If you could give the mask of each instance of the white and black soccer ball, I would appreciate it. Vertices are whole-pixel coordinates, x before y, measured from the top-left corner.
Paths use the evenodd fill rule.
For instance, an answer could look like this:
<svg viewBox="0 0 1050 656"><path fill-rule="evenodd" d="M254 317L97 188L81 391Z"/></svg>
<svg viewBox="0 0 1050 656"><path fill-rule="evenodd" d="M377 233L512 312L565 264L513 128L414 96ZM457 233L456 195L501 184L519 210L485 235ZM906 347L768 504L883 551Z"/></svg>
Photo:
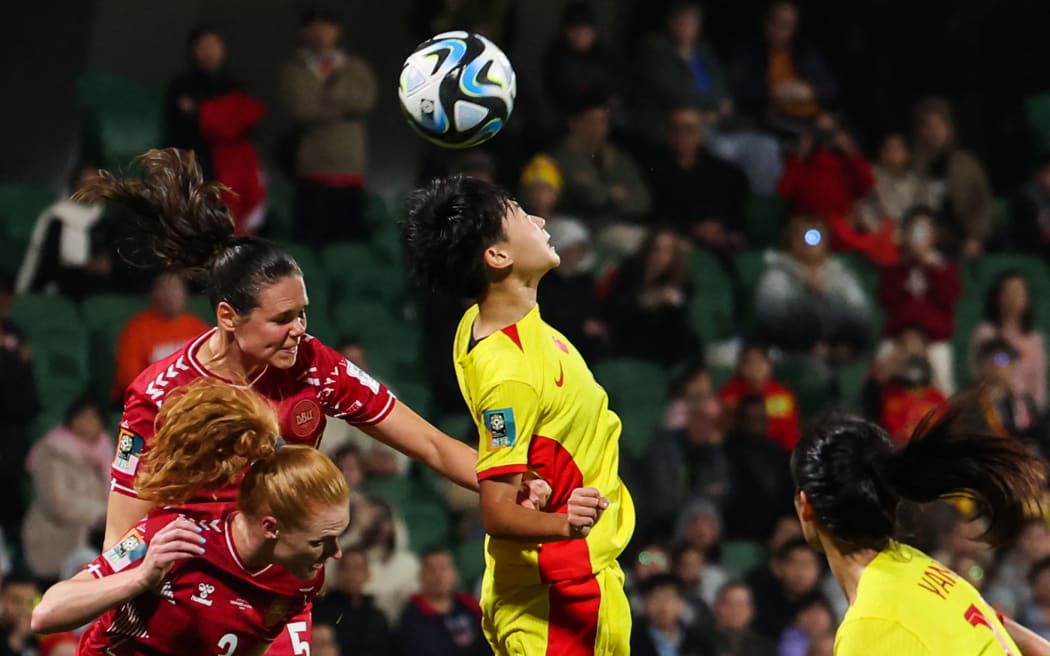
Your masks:
<svg viewBox="0 0 1050 656"><path fill-rule="evenodd" d="M411 126L424 137L439 145L452 148L467 148L484 142L499 132L512 113L516 94L516 75L506 55L488 39L478 34L462 31L452 31L439 34L420 44L403 64L399 85L399 97L402 109Z"/></svg>

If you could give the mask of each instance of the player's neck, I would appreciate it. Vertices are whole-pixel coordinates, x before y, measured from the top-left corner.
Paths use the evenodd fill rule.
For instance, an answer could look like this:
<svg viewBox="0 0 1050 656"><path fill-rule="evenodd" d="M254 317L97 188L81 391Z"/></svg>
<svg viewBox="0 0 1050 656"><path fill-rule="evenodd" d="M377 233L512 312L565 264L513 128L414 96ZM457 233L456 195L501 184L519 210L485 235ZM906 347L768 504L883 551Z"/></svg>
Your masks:
<svg viewBox="0 0 1050 656"><path fill-rule="evenodd" d="M272 549L265 540L260 539L251 529L245 515L241 512L236 512L232 518L231 532L234 548L244 567L250 571L258 570L272 563Z"/></svg>
<svg viewBox="0 0 1050 656"><path fill-rule="evenodd" d="M861 577L866 567L872 562L879 552L872 549L863 549L855 550L845 553L829 540L822 540L830 569L845 594L848 604L852 605L856 601L858 588Z"/></svg>
<svg viewBox="0 0 1050 656"><path fill-rule="evenodd" d="M246 365L244 356L240 351L235 340L230 339L221 329L216 329L212 335L202 344L196 355L198 360L203 367L216 376L235 382L248 381L261 369L263 365L253 366Z"/></svg>
<svg viewBox="0 0 1050 656"><path fill-rule="evenodd" d="M536 292L538 280L532 282L524 281L510 276L499 282L491 284L482 298L478 300L479 316L474 327L474 338L481 339L505 327L516 323L525 317L537 305Z"/></svg>

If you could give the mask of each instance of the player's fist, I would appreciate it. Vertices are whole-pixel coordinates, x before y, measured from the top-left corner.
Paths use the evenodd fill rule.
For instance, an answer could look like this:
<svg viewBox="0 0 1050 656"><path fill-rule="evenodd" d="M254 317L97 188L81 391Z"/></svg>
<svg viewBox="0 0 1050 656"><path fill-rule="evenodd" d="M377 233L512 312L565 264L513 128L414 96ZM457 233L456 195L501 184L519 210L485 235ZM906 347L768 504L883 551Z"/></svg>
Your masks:
<svg viewBox="0 0 1050 656"><path fill-rule="evenodd" d="M600 518L602 513L608 506L609 502L596 488L586 487L574 489L568 501L567 509L570 537L575 538L585 538Z"/></svg>
<svg viewBox="0 0 1050 656"><path fill-rule="evenodd" d="M538 477L527 479L523 479L521 485L518 496L518 503L523 507L534 510L543 510L546 506L552 491L551 487L546 481Z"/></svg>
<svg viewBox="0 0 1050 656"><path fill-rule="evenodd" d="M142 564L139 568L141 585L146 589L153 589L160 585L176 561L199 556L205 552L205 538L200 534L201 530L194 522L184 518L178 518L157 532L150 542Z"/></svg>

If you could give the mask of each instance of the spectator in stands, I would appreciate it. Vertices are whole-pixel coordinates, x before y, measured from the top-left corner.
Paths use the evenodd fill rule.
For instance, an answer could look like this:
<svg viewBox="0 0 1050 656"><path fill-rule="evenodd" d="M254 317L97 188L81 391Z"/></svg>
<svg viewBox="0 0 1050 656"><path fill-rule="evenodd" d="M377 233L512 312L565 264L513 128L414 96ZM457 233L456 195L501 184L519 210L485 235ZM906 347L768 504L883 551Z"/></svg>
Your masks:
<svg viewBox="0 0 1050 656"><path fill-rule="evenodd" d="M90 396L84 396L72 403L65 413L62 424L53 428L32 446L26 461L26 469L32 480L34 493L22 531L25 559L33 574L42 579L58 580L63 563L76 551L88 547L90 532L103 528L109 493L110 466L116 445L105 431L101 405Z"/></svg>
<svg viewBox="0 0 1050 656"><path fill-rule="evenodd" d="M721 656L775 656L776 651L772 643L751 628L755 612L753 596L750 589L745 583L737 581L726 584L719 591L713 608L716 624L717 653Z"/></svg>
<svg viewBox="0 0 1050 656"><path fill-rule="evenodd" d="M681 544L675 548L672 555L673 571L681 583L683 597L691 608L690 621L696 620L705 628L713 626L713 616L711 616L710 607L714 603L718 590L729 581L729 573L722 567L708 561L707 553L689 544Z"/></svg>
<svg viewBox="0 0 1050 656"><path fill-rule="evenodd" d="M678 547L687 546L698 550L704 555L705 561L717 562L721 554L721 545L722 521L720 507L706 498L698 497L684 504L681 511L675 519L672 535L672 544Z"/></svg>
<svg viewBox="0 0 1050 656"><path fill-rule="evenodd" d="M410 466L410 459L400 452L370 437L356 427L344 422L328 421L322 439L325 450L335 458L343 446L350 444L356 447L357 458L361 467L363 479L371 479L386 476L405 476ZM365 346L356 337L343 337L336 350L353 365L364 371L371 371ZM356 483L348 481L352 493L363 480ZM352 516L352 523L357 524Z"/></svg>
<svg viewBox="0 0 1050 656"><path fill-rule="evenodd" d="M105 242L108 235L104 218L104 205L100 203L78 203L65 196L48 207L38 217L17 277L16 289L18 293L58 293L77 300L89 292L108 291L112 262L108 246ZM76 170L69 181L74 193L97 177L99 168L85 164Z"/></svg>
<svg viewBox="0 0 1050 656"><path fill-rule="evenodd" d="M1025 606L1021 608L1017 618L1019 623L1033 631L1045 639L1050 640L1050 556L1041 559L1033 564L1028 575L1028 583L1031 589L1031 601Z"/></svg>
<svg viewBox="0 0 1050 656"><path fill-rule="evenodd" d="M287 139L286 150L293 152L293 168L297 183L294 210L296 239L316 246L339 240L365 241L371 232L364 219L364 193L366 181L366 135L364 119L374 106L376 98L376 82L372 70L363 59L349 55L339 47L341 30L336 15L329 10L311 9L303 13L301 22L304 47L285 64L280 76L280 94L289 113L296 123L296 129Z"/></svg>
<svg viewBox="0 0 1050 656"><path fill-rule="evenodd" d="M959 269L956 263L947 259L937 248L937 228L934 213L929 207L917 206L908 211L901 224L901 259L899 264L882 269L878 297L888 315L883 330L884 338L892 339L908 328L918 327L926 334L930 341L927 351L934 375L934 384L948 396L955 391L954 364L951 340L954 332L955 308L962 295L962 285Z"/></svg>
<svg viewBox="0 0 1050 656"><path fill-rule="evenodd" d="M1047 438L1041 416L1035 400L1031 395L1016 390L1014 384L1019 366L1019 353L1013 345L1003 338L993 337L977 346L978 382L988 406L989 418L992 425L1014 436L1030 438L1046 453Z"/></svg>
<svg viewBox="0 0 1050 656"><path fill-rule="evenodd" d="M1030 179L1021 189L1012 202L1009 221L1013 249L1050 258L1050 154L1043 156Z"/></svg>
<svg viewBox="0 0 1050 656"><path fill-rule="evenodd" d="M829 602L819 591L809 595L798 603L798 609L790 626L785 630L780 639L778 652L779 656L807 656L811 645L820 637L832 632L837 624L837 619Z"/></svg>
<svg viewBox="0 0 1050 656"><path fill-rule="evenodd" d="M726 520L725 534L728 539L758 541L765 539L771 532L777 520L791 506L785 500L790 498L793 491L786 452L772 440L768 432L767 402L761 395L753 394L741 398L735 408L735 420L723 447L729 470L729 490L723 503Z"/></svg>
<svg viewBox="0 0 1050 656"><path fill-rule="evenodd" d="M165 145L195 151L206 179L218 179L233 191L224 195L240 234L249 234L261 226L265 211L265 192L259 159L249 135L264 114L264 107L259 101L248 95L226 70L226 52L224 39L213 27L202 25L191 31L188 41L189 69L169 82L164 105Z"/></svg>
<svg viewBox="0 0 1050 656"><path fill-rule="evenodd" d="M970 339L971 371L976 373L976 351L980 344L993 337L1000 337L1011 343L1020 355L1012 387L1016 393L1031 395L1041 412L1047 408L1047 381L1046 372L1047 358L1044 334L1034 328L1034 307L1027 279L1018 270L1002 272L987 291L984 308L984 319L975 329Z"/></svg>
<svg viewBox="0 0 1050 656"><path fill-rule="evenodd" d="M327 623L318 623L315 621L312 626L311 643L311 656L340 656L343 652L339 643L336 638L336 632L333 626ZM360 654L366 652L355 651L354 654Z"/></svg>
<svg viewBox="0 0 1050 656"><path fill-rule="evenodd" d="M755 625L756 630L771 641L779 640L784 630L794 619L805 600L819 589L821 565L816 554L803 539L793 539L783 545L773 554L768 568L757 570L748 577L748 582L755 596L757 610Z"/></svg>
<svg viewBox="0 0 1050 656"><path fill-rule="evenodd" d="M896 443L902 444L908 441L913 431L925 415L946 400L946 396L933 382L932 368L927 357L921 354L910 354L900 351L895 357L888 374L888 378L878 391L879 405L876 418Z"/></svg>
<svg viewBox="0 0 1050 656"><path fill-rule="evenodd" d="M477 600L465 593L457 591L459 581L452 555L446 548L429 548L419 556L422 566L419 577L420 593L411 597L402 614L398 630L398 640L402 654L425 656L459 656L492 654L481 630L481 613Z"/></svg>
<svg viewBox="0 0 1050 656"><path fill-rule="evenodd" d="M916 172L928 181L932 201L940 216L942 229L940 234L943 250L951 256L961 254L968 258L980 255L992 228L994 213L993 196L984 167L973 154L956 144L954 119L950 105L945 99L932 97L920 102L915 111L916 146L915 161Z"/></svg>
<svg viewBox="0 0 1050 656"><path fill-rule="evenodd" d="M702 38L703 11L698 2L686 0L676 0L670 4L667 14L664 33L642 44L639 54L638 85L636 89L636 129L643 132L643 136L655 143L661 140L659 128L662 120L676 107L685 104L691 105L711 117L703 120L713 122L720 116L728 116L732 110L732 101L721 65L710 46Z"/></svg>
<svg viewBox="0 0 1050 656"><path fill-rule="evenodd" d="M376 605L384 614L391 625L396 623L409 597L418 590L420 565L419 559L408 549L408 532L403 523L395 518L391 505L379 499L372 499L371 522L364 532L360 546L365 549L368 555L371 577L365 588L365 592L373 596Z"/></svg>
<svg viewBox="0 0 1050 656"><path fill-rule="evenodd" d="M648 171L654 202L653 212L661 220L669 222L682 234L688 236L698 246L731 260L731 255L743 248L745 241L744 209L748 194L748 178L734 165L704 148L704 126L700 109L691 105L678 105L666 117L668 148Z"/></svg>
<svg viewBox="0 0 1050 656"><path fill-rule="evenodd" d="M679 580L673 574L664 574L649 578L642 587L644 596L644 614L633 623L631 628L630 653L636 656L662 656L666 654L675 654L681 656L715 656L716 652L709 633L686 621L686 605L681 593Z"/></svg>
<svg viewBox="0 0 1050 656"><path fill-rule="evenodd" d="M26 574L16 573L7 576L0 584L0 656L37 656L37 637L31 632L30 623L32 610L41 592L35 580Z"/></svg>
<svg viewBox="0 0 1050 656"><path fill-rule="evenodd" d="M822 111L832 109L838 94L838 84L827 63L815 47L797 36L799 17L798 7L793 1L782 1L773 2L765 16L764 41L747 46L736 55L730 66L730 81L739 112L763 122L780 131L798 133L810 125Z"/></svg>
<svg viewBox="0 0 1050 656"><path fill-rule="evenodd" d="M594 257L591 251L589 230L580 221L564 217L546 222L546 228L550 236L550 243L557 251L561 259L560 265L546 276L537 291L537 301L543 309L543 317L552 326L564 334L588 361L592 362L606 353L609 347L609 332L605 322L601 319L595 290L596 280L592 270Z"/></svg>
<svg viewBox="0 0 1050 656"><path fill-rule="evenodd" d="M834 656L835 631L831 631L817 636L811 639L805 656Z"/></svg>
<svg viewBox="0 0 1050 656"><path fill-rule="evenodd" d="M122 399L124 391L139 374L151 364L166 357L177 350L189 340L208 330L209 326L197 316L186 311L187 289L184 280L176 273L162 273L153 280L150 296L150 306L129 319L119 336L115 356L115 375L110 397L118 402Z"/></svg>
<svg viewBox="0 0 1050 656"><path fill-rule="evenodd" d="M1031 603L1031 590L1028 586L1027 576L1034 564L1040 560L1050 556L1050 532L1044 517L1033 517L1026 520L1023 528L1015 544L1009 548L1002 554L988 589L988 597L995 598L1008 605L1015 612Z"/></svg>
<svg viewBox="0 0 1050 656"><path fill-rule="evenodd" d="M770 439L782 447L785 452L790 452L798 441L800 430L800 418L797 399L790 389L773 379L773 366L766 346L757 342L744 345L739 354L737 373L718 393L723 407L723 415L728 423L734 418L738 404L744 396L759 395L765 402L765 409L768 425L766 431Z"/></svg>
<svg viewBox="0 0 1050 656"><path fill-rule="evenodd" d="M855 203L873 189L875 182L870 166L852 137L831 114L823 113L816 118L814 127L803 132L799 139L797 151L787 156L784 170L777 186L777 193L789 203L793 212L801 214L814 214L825 219L833 215L850 215Z"/></svg>
<svg viewBox="0 0 1050 656"><path fill-rule="evenodd" d="M70 632L54 634L39 637L39 656L76 656L76 651L79 640L77 634ZM315 656L321 655L315 651Z"/></svg>
<svg viewBox="0 0 1050 656"><path fill-rule="evenodd" d="M642 587L647 580L656 576L669 573L671 569L671 557L666 542L661 533L637 534L632 542L630 555L625 558L626 565L625 572L625 591L628 596L633 615L640 615L644 610L644 596L642 592Z"/></svg>
<svg viewBox="0 0 1050 656"><path fill-rule="evenodd" d="M341 543L348 545L360 545L366 532L371 526L375 507L362 489L366 479L364 460L360 447L356 442L343 442L338 448L328 451L332 460L341 471L350 489L350 523L340 538Z"/></svg>
<svg viewBox="0 0 1050 656"><path fill-rule="evenodd" d="M841 360L848 359L864 349L869 342L870 304L865 292L854 274L839 260L828 255L825 223L812 217L796 216L789 223L787 229L787 252L767 254L767 267L760 278L756 289L754 305L759 334L767 343L793 353L811 353L819 357Z"/></svg>
<svg viewBox="0 0 1050 656"><path fill-rule="evenodd" d="M646 493L637 495L639 504L644 509L638 514L655 522L669 521L694 499L721 499L727 492L728 465L723 452L723 434L719 427L720 405L708 375L704 374L698 385L700 389L690 404L685 427L674 430L661 430L655 435L642 463Z"/></svg>
<svg viewBox="0 0 1050 656"><path fill-rule="evenodd" d="M650 196L639 170L629 155L609 142L610 108L607 94L595 93L581 99L570 115L568 135L552 154L566 183L560 202L563 210L584 220L596 235L599 243L606 244L624 254L633 252L645 237L645 230L639 223L650 207Z"/></svg>
<svg viewBox="0 0 1050 656"><path fill-rule="evenodd" d="M331 587L326 593L315 601L313 611L315 652L317 645L317 628L319 624L333 627L336 641L342 652L356 656L386 656L394 650L394 641L386 617L376 606L373 598L364 591L370 579L368 556L362 547L351 547L344 549L342 558L337 561Z"/></svg>
<svg viewBox="0 0 1050 656"><path fill-rule="evenodd" d="M564 120L583 99L596 92L609 94L613 105L619 104L622 67L615 57L615 51L602 39L592 5L589 1L574 0L564 5L559 32L543 54L541 65L544 85L547 93L555 108Z"/></svg>
<svg viewBox="0 0 1050 656"><path fill-rule="evenodd" d="M15 324L10 317L15 298L13 277L0 269L0 443L3 447L0 451L0 497L5 501L0 507L0 533L8 543L19 536L27 501L23 487L25 459L32 441L28 430L40 410L40 402L37 396L31 352L24 339L22 327Z"/></svg>
<svg viewBox="0 0 1050 656"><path fill-rule="evenodd" d="M564 186L564 181L556 163L549 155L541 153L532 157L522 169L519 184L520 197L523 207L531 214L545 218L549 222L556 217L561 193Z"/></svg>
<svg viewBox="0 0 1050 656"><path fill-rule="evenodd" d="M915 206L930 205L931 199L926 182L913 170L910 148L906 137L902 133L893 132L884 136L879 152L879 158L873 169L875 181L874 192L866 202L877 217L887 217L899 224L909 210Z"/></svg>
<svg viewBox="0 0 1050 656"><path fill-rule="evenodd" d="M618 356L642 358L670 366L680 362L702 362L702 344L691 328L688 307L692 287L681 241L672 229L664 228L651 231L635 255L623 262L618 269L610 273L611 280L601 301L601 314L609 328L612 344L612 353Z"/></svg>

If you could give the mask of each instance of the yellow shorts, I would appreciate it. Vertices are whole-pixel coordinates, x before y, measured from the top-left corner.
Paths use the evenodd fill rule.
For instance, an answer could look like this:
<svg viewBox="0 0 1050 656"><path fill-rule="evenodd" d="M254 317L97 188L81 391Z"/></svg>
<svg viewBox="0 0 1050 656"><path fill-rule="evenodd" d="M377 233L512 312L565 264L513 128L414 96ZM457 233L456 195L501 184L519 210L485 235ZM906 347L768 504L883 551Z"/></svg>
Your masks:
<svg viewBox="0 0 1050 656"><path fill-rule="evenodd" d="M495 583L486 571L481 600L483 631L496 656L627 656L630 652L631 610L624 588L624 575L618 564L614 564L587 578L529 585Z"/></svg>

